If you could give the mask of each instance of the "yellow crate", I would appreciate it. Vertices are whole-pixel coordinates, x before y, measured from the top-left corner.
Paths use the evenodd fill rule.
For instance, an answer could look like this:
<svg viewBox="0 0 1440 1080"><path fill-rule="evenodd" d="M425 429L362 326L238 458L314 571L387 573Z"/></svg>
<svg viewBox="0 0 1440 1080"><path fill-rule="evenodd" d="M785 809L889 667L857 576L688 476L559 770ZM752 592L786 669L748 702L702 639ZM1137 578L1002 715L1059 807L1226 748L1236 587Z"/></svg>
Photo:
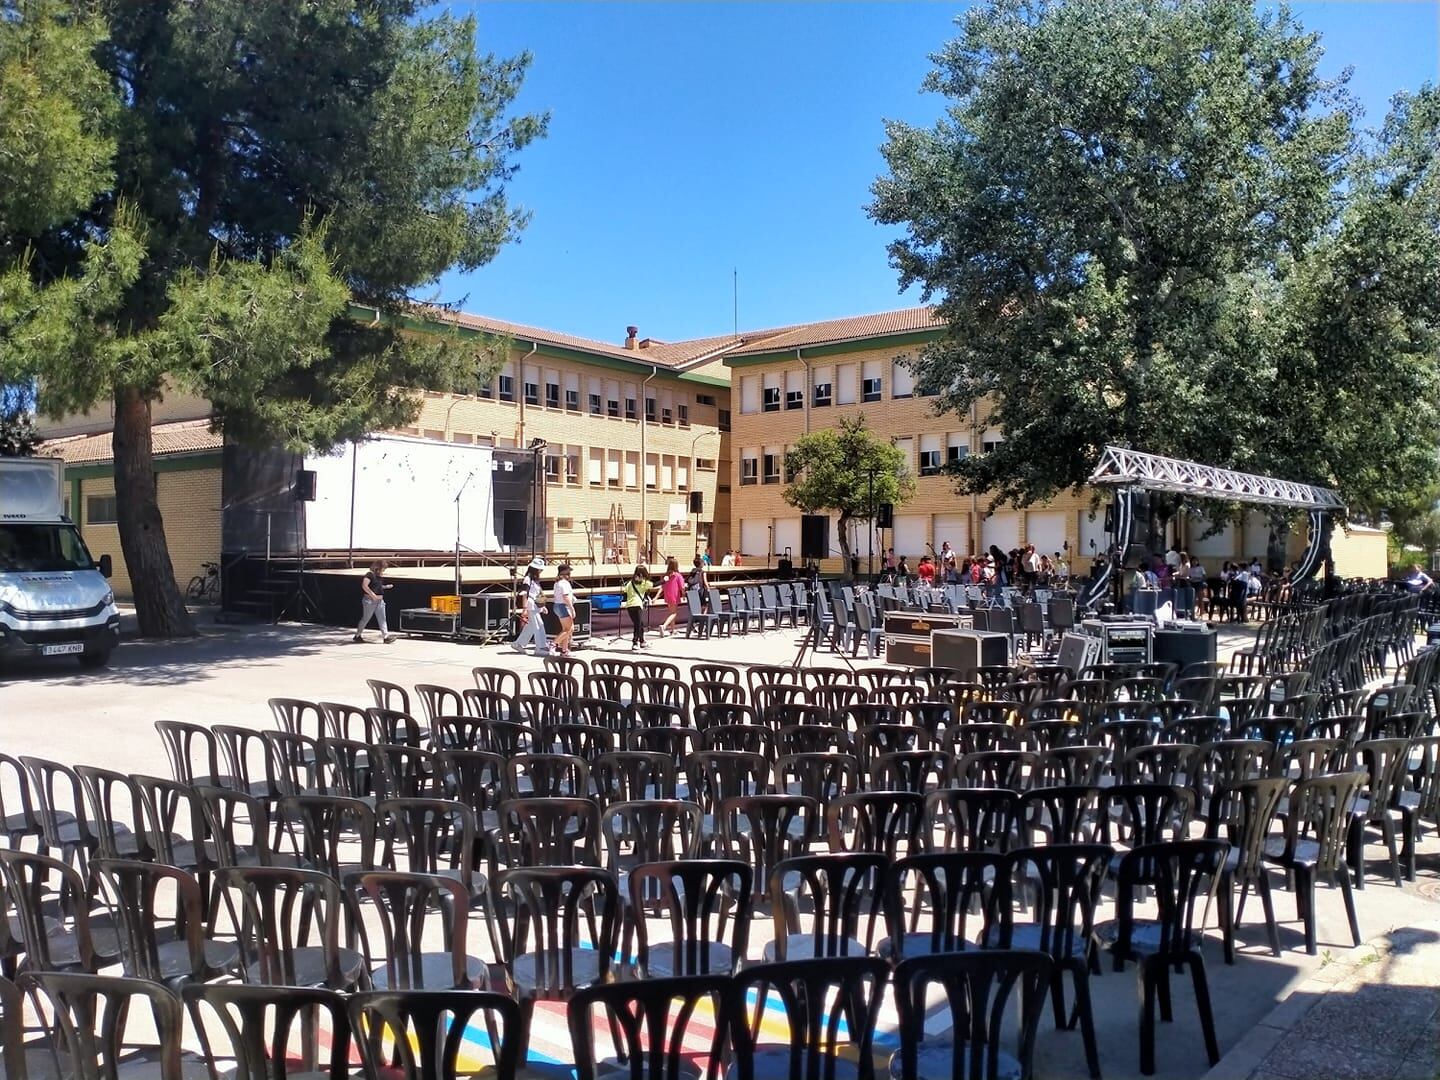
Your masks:
<svg viewBox="0 0 1440 1080"><path fill-rule="evenodd" d="M437 595L430 598L430 609L436 612L449 615L458 615L461 611L461 597L457 595Z"/></svg>

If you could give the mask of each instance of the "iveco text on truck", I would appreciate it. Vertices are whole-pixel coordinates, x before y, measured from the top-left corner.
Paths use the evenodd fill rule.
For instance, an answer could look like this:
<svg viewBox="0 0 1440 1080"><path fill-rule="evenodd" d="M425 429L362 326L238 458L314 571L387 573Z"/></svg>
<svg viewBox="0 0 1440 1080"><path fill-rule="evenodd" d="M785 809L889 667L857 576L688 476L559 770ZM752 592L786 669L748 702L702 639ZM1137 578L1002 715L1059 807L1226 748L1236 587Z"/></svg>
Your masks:
<svg viewBox="0 0 1440 1080"><path fill-rule="evenodd" d="M112 571L109 554L94 561L74 524L64 516L62 490L63 462L53 458L0 458L0 664L13 658L75 656L84 667L105 665L119 638L119 614L107 579Z"/></svg>

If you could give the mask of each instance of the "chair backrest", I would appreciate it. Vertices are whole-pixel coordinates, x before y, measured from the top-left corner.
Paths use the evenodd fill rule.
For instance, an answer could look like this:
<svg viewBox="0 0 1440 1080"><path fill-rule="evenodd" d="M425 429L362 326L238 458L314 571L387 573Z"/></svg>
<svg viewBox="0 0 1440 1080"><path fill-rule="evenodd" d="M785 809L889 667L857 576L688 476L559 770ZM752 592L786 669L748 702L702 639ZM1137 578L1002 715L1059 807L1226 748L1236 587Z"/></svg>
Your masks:
<svg viewBox="0 0 1440 1080"><path fill-rule="evenodd" d="M1158 936L1148 932L1143 949L1149 961L1160 963L1186 958L1193 950L1197 939L1196 918L1204 913L1213 897L1230 848L1228 841L1201 838L1197 840L1170 840L1139 845L1122 855L1117 872L1116 892L1118 935L1114 948L1117 956L1133 955L1132 936L1137 926L1134 916L1135 897L1141 886L1152 888L1158 913L1154 923Z"/></svg>
<svg viewBox="0 0 1440 1080"><path fill-rule="evenodd" d="M46 971L77 967L86 971L97 971L100 963L92 935L84 880L74 867L48 856L16 850L0 851L0 871L8 894L12 916L19 928L18 938L23 942L27 971ZM69 926L56 926L47 902L53 896L68 896L74 900ZM7 922L6 933L12 935L11 923ZM58 932L63 929L69 936L61 938Z"/></svg>
<svg viewBox="0 0 1440 1080"><path fill-rule="evenodd" d="M842 795L826 803L826 820L830 851L836 852L865 852L894 858L903 853L912 853L918 849L925 820L926 797L918 793L907 791L880 791L870 790Z"/></svg>
<svg viewBox="0 0 1440 1080"><path fill-rule="evenodd" d="M459 691L439 684L417 683L415 689L427 722L433 722L436 716L460 714L464 709L463 699Z"/></svg>
<svg viewBox="0 0 1440 1080"><path fill-rule="evenodd" d="M857 948L871 952L885 928L885 872L891 860L881 853L830 853L793 856L776 862L769 874L769 895L775 927L775 958L787 959L787 943L793 935L802 934L798 912L805 910L809 916L808 945L804 956L832 956L853 954Z"/></svg>
<svg viewBox="0 0 1440 1080"><path fill-rule="evenodd" d="M907 958L897 965L894 975L900 1042L898 1074L905 1077L925 1076L927 1080L995 1080L1001 1058L1002 1034L1011 1027L1006 1021L1017 988L1020 996L1017 1043L1013 1076L1018 1080L1028 1080L1033 1074L1034 1045L1052 968L1051 958L1044 952L1028 950L987 949ZM953 1034L949 1075L920 1069L920 1055L925 1048L925 1029L932 989L938 987L944 991Z"/></svg>
<svg viewBox="0 0 1440 1080"><path fill-rule="evenodd" d="M291 844L291 850L304 866L322 871L339 880L344 872L373 867L376 854L378 830L375 812L369 802L361 798L321 795L301 795L281 798L278 817Z"/></svg>
<svg viewBox="0 0 1440 1080"><path fill-rule="evenodd" d="M703 810L694 801L675 799L647 799L638 801L610 803L600 814L600 832L604 841L606 866L617 874L635 863L675 860L693 856L698 853L702 839Z"/></svg>
<svg viewBox="0 0 1440 1080"><path fill-rule="evenodd" d="M145 1048L147 1076L160 1080L181 1080L181 1044L183 1016L180 998L159 982L125 977L76 973L36 972L26 978L53 1017L48 1025L55 1035L56 1048L75 1076L96 1080L116 1080L123 1064L139 1045ZM155 1032L156 1043L138 1044L126 1038L137 1030ZM141 1004L148 1006L148 1024L133 1025L127 1022L139 1013Z"/></svg>
<svg viewBox="0 0 1440 1080"><path fill-rule="evenodd" d="M885 904L892 958L901 958L917 944L920 952L949 952L973 947L973 941L987 942L997 918L997 887L1006 857L998 851L945 851L915 855L893 861L885 871ZM929 917L925 931L913 930L922 911ZM978 933L972 920L979 920Z"/></svg>
<svg viewBox="0 0 1440 1080"><path fill-rule="evenodd" d="M1188 789L1165 784L1119 784L1102 789L1100 804L1101 843L1121 842L1134 847L1182 837L1194 808L1194 793Z"/></svg>
<svg viewBox="0 0 1440 1080"><path fill-rule="evenodd" d="M214 784L220 769L218 746L211 729L207 726L178 721L162 720L153 724L160 736L175 779L186 784L204 783Z"/></svg>
<svg viewBox="0 0 1440 1080"><path fill-rule="evenodd" d="M812 796L776 794L732 797L723 801L720 808L719 834L735 856L746 856L754 873L757 894L769 885L771 870L783 859L806 852L819 834L821 802Z"/></svg>
<svg viewBox="0 0 1440 1080"><path fill-rule="evenodd" d="M467 966L468 924L471 896L457 879L442 875L395 871L371 871L346 876L345 886L355 910L365 902L375 917L358 921L364 954L375 967L371 973L377 984L387 989L450 989L469 985ZM437 969L425 961L437 944L450 961L440 985L426 986L427 976ZM439 924L438 938L430 941L434 925Z"/></svg>
<svg viewBox="0 0 1440 1080"><path fill-rule="evenodd" d="M456 877L465 889L473 891L476 884L471 866L478 828L474 810L463 801L434 798L385 799L376 805L375 815L380 835L386 845L382 860L386 867L422 874L446 874Z"/></svg>
<svg viewBox="0 0 1440 1080"><path fill-rule="evenodd" d="M1010 948L1013 941L1017 902L1025 904L1031 924L1038 928L1035 947L1051 956L1058 963L1068 965L1085 956L1089 948L1101 887L1112 853L1107 845L1054 843L1045 846L1016 848L1007 854L1005 865L996 876L1000 885L995 903L998 921L995 939L1000 948Z"/></svg>
<svg viewBox="0 0 1440 1080"><path fill-rule="evenodd" d="M925 821L922 833L928 843L935 844L937 833L943 836L944 849L968 852L987 851L1003 851L1013 843L1019 820L1020 797L1018 792L1007 788L964 788L942 787L925 796Z"/></svg>
<svg viewBox="0 0 1440 1080"><path fill-rule="evenodd" d="M567 996L576 987L574 955L583 948L594 953L595 982L607 980L619 940L620 894L614 874L599 867L568 866L526 867L501 871L492 882L491 926L497 956L512 974L518 957L531 957L534 961L535 991L543 996Z"/></svg>
<svg viewBox="0 0 1440 1080"><path fill-rule="evenodd" d="M397 1077L401 1080L446 1080L456 1076L462 1047L474 1054L477 1045L466 1037L473 1024L489 1031L492 1042L487 1043L495 1077L514 1077L518 1071L521 1022L519 1005L511 998L499 992L464 990L411 990L403 991L372 991L350 995L347 1004L350 1022L367 1080Z"/></svg>
<svg viewBox="0 0 1440 1080"><path fill-rule="evenodd" d="M319 704L301 699L276 697L268 699L268 704L279 730L296 734L307 735L316 740L325 735L325 720L324 713Z"/></svg>
<svg viewBox="0 0 1440 1080"><path fill-rule="evenodd" d="M597 1020L609 1039L618 1039L631 1080L684 1080L696 1076L711 1080L720 1076L729 1051L731 1023L744 1017L744 1002L737 1000L732 980L724 975L686 975L591 986L580 989L568 1004L567 1011L578 1080L596 1080L598 1066L595 1035ZM705 1039L704 1054L696 1052L696 1042Z"/></svg>
<svg viewBox="0 0 1440 1080"><path fill-rule="evenodd" d="M643 863L634 868L628 876L629 899L637 936L637 961L640 971L648 971L650 936L645 913L656 910L668 921L672 974L730 974L744 957L749 933L753 873L749 865L738 860L686 859ZM721 972L710 971L714 944L728 944L729 965ZM729 942L725 941L727 924L729 928Z"/></svg>
<svg viewBox="0 0 1440 1080"><path fill-rule="evenodd" d="M349 1077L350 1027L344 997L333 991L317 988L255 986L236 983L202 983L183 986L181 995L197 1031L212 1030L216 1025L224 1032L224 1039L200 1039L201 1050L212 1080L282 1080L294 1071L316 1079L345 1080ZM306 1037L306 1026L320 1026L321 1020L328 1033L321 1053L320 1041Z"/></svg>
<svg viewBox="0 0 1440 1080"><path fill-rule="evenodd" d="M511 865L538 867L573 866L598 866L600 859L599 816L598 803L588 798L562 797L553 796L505 800L499 807L501 825Z"/></svg>
<svg viewBox="0 0 1440 1080"><path fill-rule="evenodd" d="M880 957L850 955L754 965L743 970L735 982L736 999L744 1002L753 991L762 1002L768 995L781 1006L777 1020L783 1020L787 1034L771 1052L786 1056L787 1066L765 1069L765 1075L787 1075L795 1080L834 1080L838 1066L856 1080L874 1080L873 1037L880 1001L889 972L887 962ZM757 1046L750 1026L742 1021L733 1025L736 1080L755 1080L757 1054L768 1052Z"/></svg>
<svg viewBox="0 0 1440 1080"><path fill-rule="evenodd" d="M156 981L203 980L221 973L207 965L204 944L206 901L196 879L182 869L157 863L101 858L92 861L90 871L95 891L105 904L115 931L125 976ZM166 939L185 943L185 964L163 964L160 949L162 931Z"/></svg>
<svg viewBox="0 0 1440 1080"><path fill-rule="evenodd" d="M319 948L322 968L311 985L323 985L333 989L345 989L339 962L339 940L346 909L338 882L318 871L278 867L231 866L216 871L216 886L240 948L243 981L256 984L290 986L302 985L296 964L299 949Z"/></svg>
<svg viewBox="0 0 1440 1080"><path fill-rule="evenodd" d="M1316 844L1314 859L1318 873L1334 873L1340 868L1346 849L1347 837L1356 800L1366 780L1366 773L1357 771L1319 776L1295 783L1290 791L1285 819L1285 841L1282 860L1294 859L1299 841L1310 840Z"/></svg>

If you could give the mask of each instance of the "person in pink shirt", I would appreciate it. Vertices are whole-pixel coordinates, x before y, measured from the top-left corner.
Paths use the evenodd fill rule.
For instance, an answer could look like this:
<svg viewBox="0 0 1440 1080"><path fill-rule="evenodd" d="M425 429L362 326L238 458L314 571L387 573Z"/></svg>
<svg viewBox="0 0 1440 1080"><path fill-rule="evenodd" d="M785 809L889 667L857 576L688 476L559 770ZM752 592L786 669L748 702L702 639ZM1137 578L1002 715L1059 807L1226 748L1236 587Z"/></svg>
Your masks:
<svg viewBox="0 0 1440 1080"><path fill-rule="evenodd" d="M660 636L671 636L674 631L674 625L678 617L680 600L684 593L685 584L684 577L678 570L678 561L672 556L667 559L665 574L660 584L661 595L666 605L668 613L660 628Z"/></svg>

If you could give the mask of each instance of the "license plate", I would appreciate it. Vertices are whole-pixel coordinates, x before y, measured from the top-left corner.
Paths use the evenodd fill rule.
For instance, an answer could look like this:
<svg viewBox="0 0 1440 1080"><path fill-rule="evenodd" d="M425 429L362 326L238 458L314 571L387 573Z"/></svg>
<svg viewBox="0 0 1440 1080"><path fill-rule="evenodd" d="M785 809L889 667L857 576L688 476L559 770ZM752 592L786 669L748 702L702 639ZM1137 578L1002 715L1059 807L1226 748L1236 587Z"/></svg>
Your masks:
<svg viewBox="0 0 1440 1080"><path fill-rule="evenodd" d="M84 643L63 643L41 646L41 656L73 655L84 653Z"/></svg>

